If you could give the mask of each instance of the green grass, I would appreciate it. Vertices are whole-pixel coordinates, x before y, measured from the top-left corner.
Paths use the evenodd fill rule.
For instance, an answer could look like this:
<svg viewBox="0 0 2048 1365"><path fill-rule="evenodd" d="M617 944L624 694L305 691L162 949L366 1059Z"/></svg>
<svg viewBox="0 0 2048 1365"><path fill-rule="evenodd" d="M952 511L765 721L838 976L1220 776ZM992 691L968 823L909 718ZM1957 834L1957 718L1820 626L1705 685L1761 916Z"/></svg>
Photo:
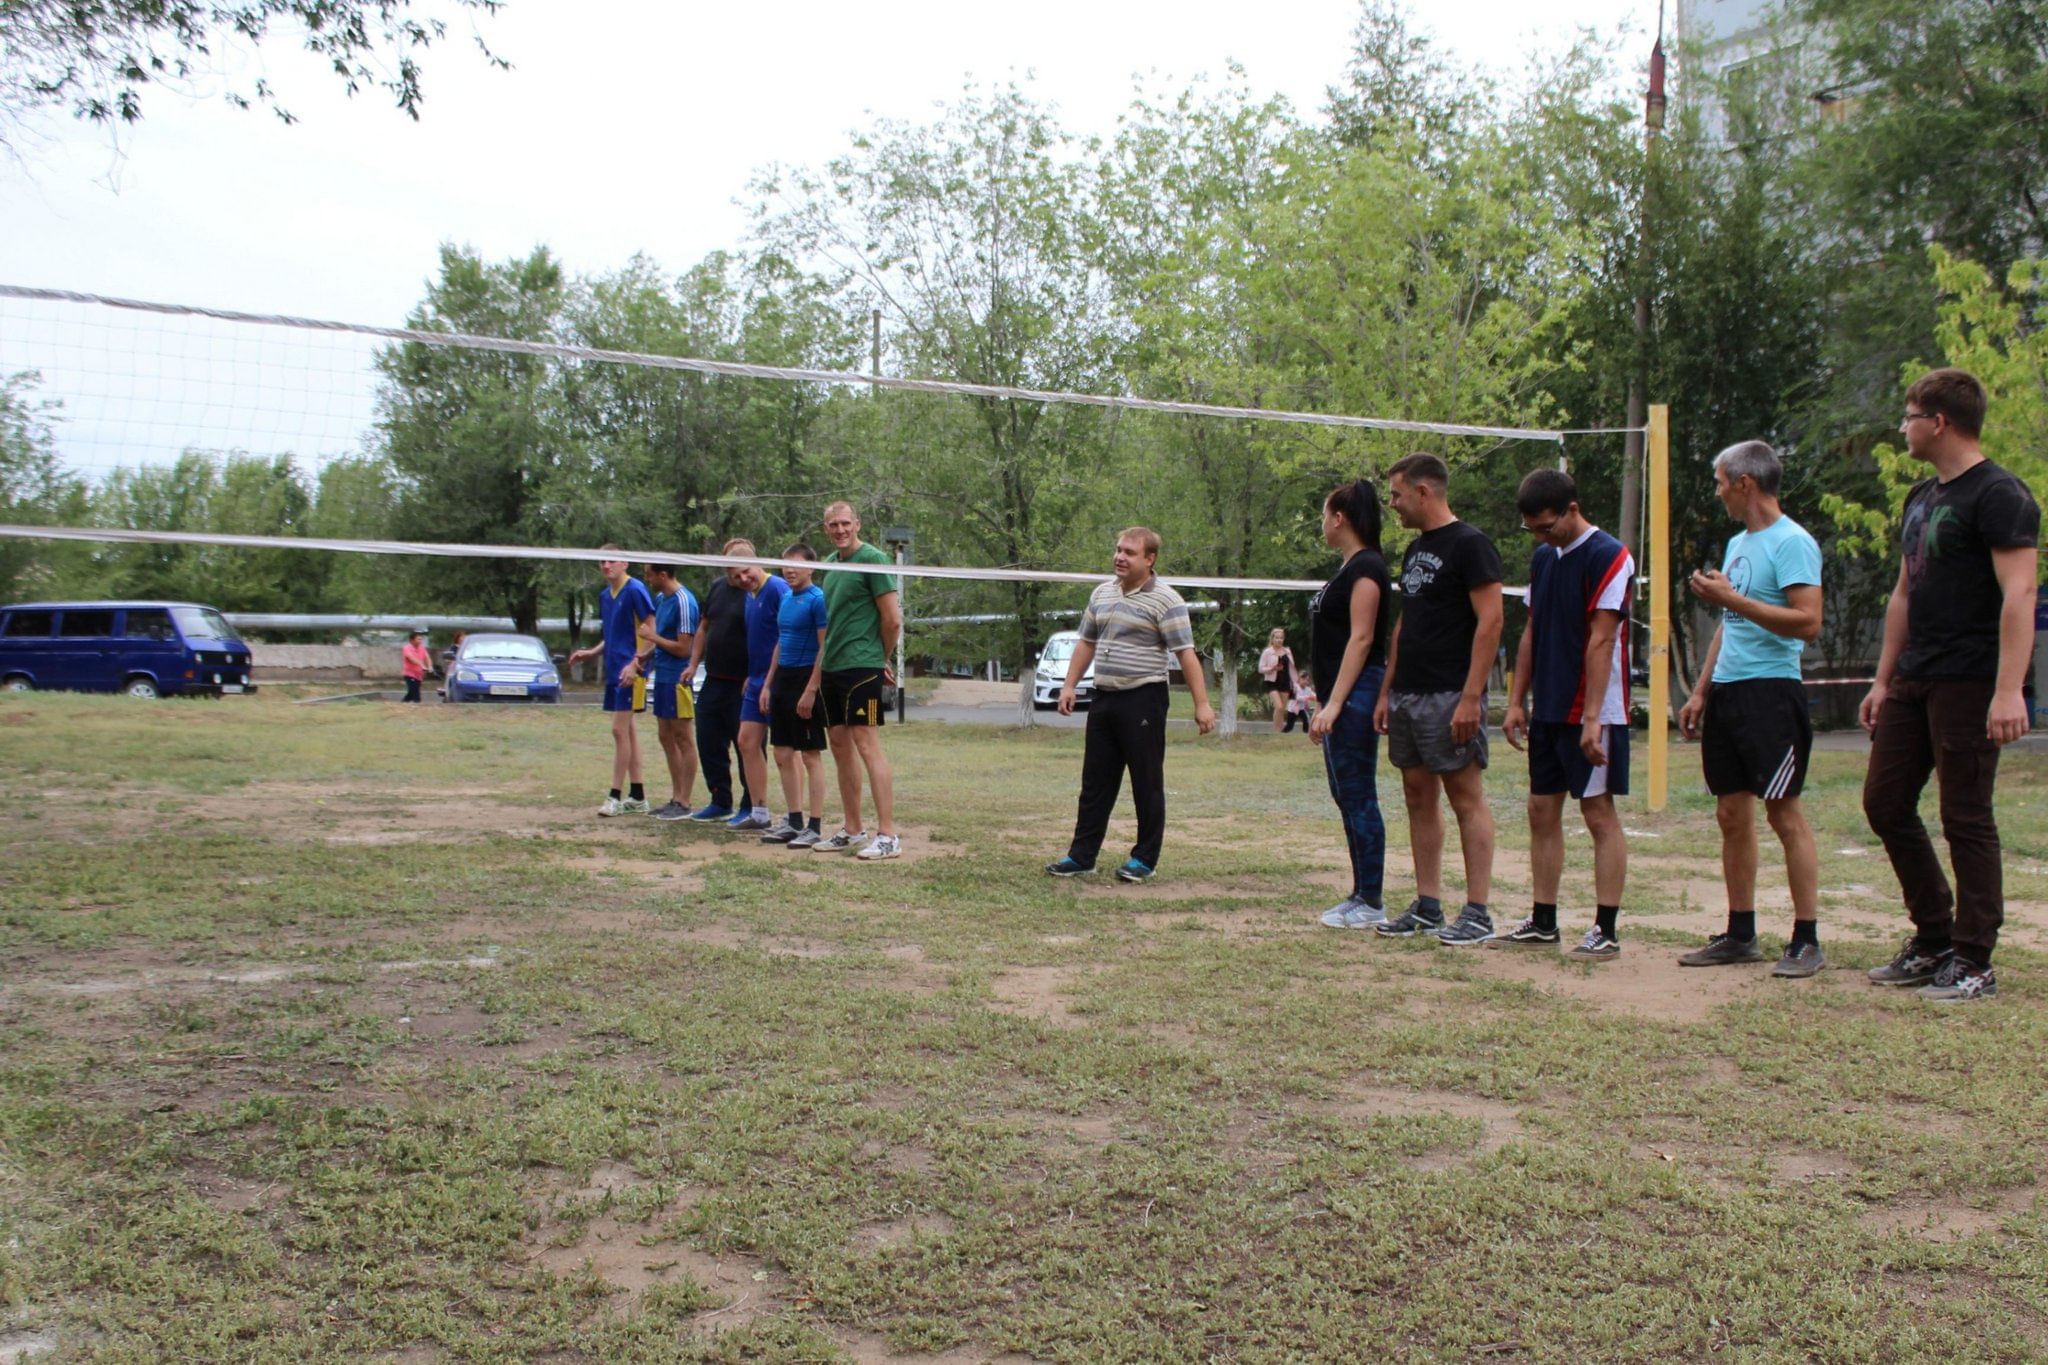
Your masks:
<svg viewBox="0 0 2048 1365"><path fill-rule="evenodd" d="M0 700L0 1331L53 1335L69 1358L807 1360L947 1351L1057 1359L2027 1360L2048 1357L2048 985L2048 761L2009 754L2000 793L2012 914L1997 1001L1945 1013L1856 979L1896 945L1895 888L1859 813L1860 757L1818 754L1808 796L1824 854L1823 938L1837 970L1805 984L1714 974L1630 992L1719 919L1714 818L1684 748L1668 813L1623 803L1634 842L1623 961L1598 969L1376 941L1310 927L1335 890L1339 836L1315 752L1295 736L1171 740L1169 838L1160 882L1138 891L1046 881L1071 819L1080 735L914 725L887 733L913 856L877 867L743 846L716 831L590 819L608 771L602 720L566 711L174 703L43 696ZM1502 834L1497 910L1512 918L1528 897L1518 758L1501 748L1489 783ZM1588 846L1568 841L1567 925L1586 919ZM1404 815L1390 809L1390 897L1409 892ZM1782 879L1766 858L1765 925L1784 928Z"/></svg>

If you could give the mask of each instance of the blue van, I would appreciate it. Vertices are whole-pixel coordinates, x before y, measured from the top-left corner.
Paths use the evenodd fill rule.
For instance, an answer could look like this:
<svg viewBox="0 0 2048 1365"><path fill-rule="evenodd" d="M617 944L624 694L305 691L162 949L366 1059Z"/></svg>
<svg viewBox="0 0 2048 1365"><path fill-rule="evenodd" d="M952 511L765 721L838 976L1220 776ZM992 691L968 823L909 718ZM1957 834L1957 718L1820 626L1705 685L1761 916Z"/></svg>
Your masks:
<svg viewBox="0 0 2048 1365"><path fill-rule="evenodd" d="M124 693L142 699L180 695L222 695L256 691L249 681L250 651L216 609L188 602L32 602L0 607L0 691L59 690Z"/></svg>

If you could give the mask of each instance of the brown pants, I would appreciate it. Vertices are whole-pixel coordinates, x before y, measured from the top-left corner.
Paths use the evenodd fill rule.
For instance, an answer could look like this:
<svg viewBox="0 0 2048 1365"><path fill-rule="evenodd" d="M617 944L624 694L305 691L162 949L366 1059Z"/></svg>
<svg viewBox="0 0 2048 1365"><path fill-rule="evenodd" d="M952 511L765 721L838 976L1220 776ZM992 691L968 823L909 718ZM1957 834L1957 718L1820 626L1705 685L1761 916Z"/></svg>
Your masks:
<svg viewBox="0 0 2048 1365"><path fill-rule="evenodd" d="M1988 966L2003 918L2001 847L1992 805L1999 750L1985 732L1994 683L1987 681L1895 682L1879 713L1868 764L1863 801L1869 826L1886 847L1917 935L1922 941L1951 941L1958 954L1977 965ZM1930 773L1938 780L1940 818L1956 875L1953 892L1918 811L1919 801Z"/></svg>

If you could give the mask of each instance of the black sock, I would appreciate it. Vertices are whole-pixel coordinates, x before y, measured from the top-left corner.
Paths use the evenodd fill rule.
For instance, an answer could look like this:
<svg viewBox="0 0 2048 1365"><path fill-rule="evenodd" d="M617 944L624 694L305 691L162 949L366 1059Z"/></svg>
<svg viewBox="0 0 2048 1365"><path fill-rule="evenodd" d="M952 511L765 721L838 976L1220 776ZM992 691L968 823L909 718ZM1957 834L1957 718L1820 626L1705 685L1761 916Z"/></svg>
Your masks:
<svg viewBox="0 0 2048 1365"><path fill-rule="evenodd" d="M1619 941L1616 926L1619 906L1601 905L1596 907L1596 924L1604 936Z"/></svg>
<svg viewBox="0 0 2048 1365"><path fill-rule="evenodd" d="M1810 945L1817 946L1817 920L1795 920L1791 941L1793 946Z"/></svg>
<svg viewBox="0 0 2048 1365"><path fill-rule="evenodd" d="M822 816L814 815L808 820L808 829L814 832L822 832Z"/></svg>
<svg viewBox="0 0 2048 1365"><path fill-rule="evenodd" d="M1752 941L1756 937L1755 914L1753 910L1738 911L1729 910L1727 936L1732 939L1743 941Z"/></svg>
<svg viewBox="0 0 2048 1365"><path fill-rule="evenodd" d="M642 783L637 782L630 784L630 799L635 800L644 800L644 787Z"/></svg>
<svg viewBox="0 0 2048 1365"><path fill-rule="evenodd" d="M1425 914L1442 914L1442 905L1439 898L1428 896L1417 896L1417 903L1418 909Z"/></svg>
<svg viewBox="0 0 2048 1365"><path fill-rule="evenodd" d="M1488 908L1485 903L1473 902L1468 900L1465 905L1464 909L1468 912L1475 911L1481 915L1486 915Z"/></svg>
<svg viewBox="0 0 2048 1365"><path fill-rule="evenodd" d="M620 789L613 788L609 790L610 799L617 800L621 794Z"/></svg>
<svg viewBox="0 0 2048 1365"><path fill-rule="evenodd" d="M1928 956L1939 957L1950 953L1953 949L1952 940L1946 936L1938 938L1923 934L1916 934L1914 941L1918 951Z"/></svg>
<svg viewBox="0 0 2048 1365"><path fill-rule="evenodd" d="M787 822L791 828L801 829L804 824L804 818L801 810L791 810L787 816Z"/></svg>
<svg viewBox="0 0 2048 1365"><path fill-rule="evenodd" d="M1538 903L1532 905L1533 918L1538 928L1548 933L1557 930L1557 907L1555 903Z"/></svg>

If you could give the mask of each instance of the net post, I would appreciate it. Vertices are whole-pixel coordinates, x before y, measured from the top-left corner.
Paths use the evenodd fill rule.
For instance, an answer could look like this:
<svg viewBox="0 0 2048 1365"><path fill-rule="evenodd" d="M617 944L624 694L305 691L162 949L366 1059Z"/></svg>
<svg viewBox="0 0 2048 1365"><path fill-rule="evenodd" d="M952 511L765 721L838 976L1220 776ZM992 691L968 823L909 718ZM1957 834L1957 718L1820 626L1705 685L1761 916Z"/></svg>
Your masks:
<svg viewBox="0 0 2048 1365"><path fill-rule="evenodd" d="M1649 512L1650 583L1649 736L1649 810L1659 813L1666 808L1669 793L1670 581L1669 433L1669 406L1655 403L1648 410Z"/></svg>

